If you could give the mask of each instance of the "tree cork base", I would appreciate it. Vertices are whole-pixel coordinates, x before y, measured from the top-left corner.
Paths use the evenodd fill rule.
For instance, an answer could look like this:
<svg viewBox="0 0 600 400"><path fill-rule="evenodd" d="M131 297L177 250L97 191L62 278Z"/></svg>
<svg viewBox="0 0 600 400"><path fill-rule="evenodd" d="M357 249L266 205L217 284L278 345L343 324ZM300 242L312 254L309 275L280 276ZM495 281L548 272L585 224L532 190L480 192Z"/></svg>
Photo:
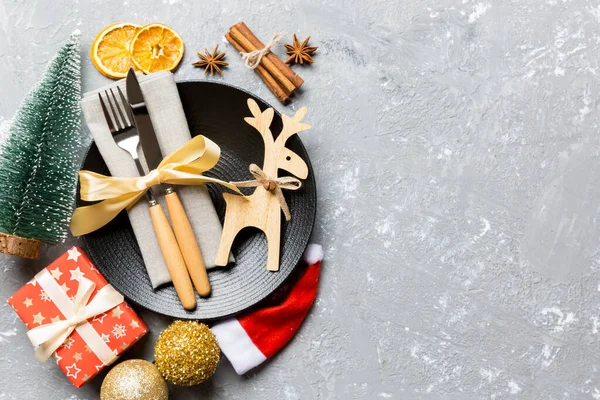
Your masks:
<svg viewBox="0 0 600 400"><path fill-rule="evenodd" d="M38 259L41 246L41 242L35 239L30 239L2 233L0 233L0 252L25 258L32 259Z"/></svg>

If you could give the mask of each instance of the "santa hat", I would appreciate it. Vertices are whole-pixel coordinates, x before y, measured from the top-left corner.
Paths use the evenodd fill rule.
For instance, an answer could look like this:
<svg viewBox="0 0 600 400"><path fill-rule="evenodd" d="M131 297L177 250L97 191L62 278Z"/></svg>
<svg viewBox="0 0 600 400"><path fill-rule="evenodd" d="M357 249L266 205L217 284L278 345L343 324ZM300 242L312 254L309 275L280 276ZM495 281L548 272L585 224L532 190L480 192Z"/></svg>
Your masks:
<svg viewBox="0 0 600 400"><path fill-rule="evenodd" d="M304 254L304 259L309 266L294 285L285 299L277 305L269 306L254 310L239 317L226 320L215 325L211 328L217 339L222 351L229 360L237 373L241 375L260 364L275 354L294 336L307 314L314 301L317 291L321 260L323 259L323 251L320 245L310 244Z"/></svg>

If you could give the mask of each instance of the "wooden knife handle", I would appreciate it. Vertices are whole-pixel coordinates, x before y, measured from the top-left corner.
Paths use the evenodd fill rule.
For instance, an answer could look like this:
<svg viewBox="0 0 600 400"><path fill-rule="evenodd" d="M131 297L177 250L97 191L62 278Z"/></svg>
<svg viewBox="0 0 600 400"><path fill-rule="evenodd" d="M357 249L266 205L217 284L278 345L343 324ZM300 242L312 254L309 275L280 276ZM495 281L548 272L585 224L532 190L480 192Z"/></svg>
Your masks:
<svg viewBox="0 0 600 400"><path fill-rule="evenodd" d="M190 310L196 308L196 299L195 295L186 266L185 262L175 237L164 212L159 203L149 208L152 221L157 239L166 265L179 298L184 308Z"/></svg>
<svg viewBox="0 0 600 400"><path fill-rule="evenodd" d="M190 276L199 295L205 297L211 294L211 288L203 258L196 238L191 225L177 193L174 191L165 195L166 201L174 232L178 242Z"/></svg>

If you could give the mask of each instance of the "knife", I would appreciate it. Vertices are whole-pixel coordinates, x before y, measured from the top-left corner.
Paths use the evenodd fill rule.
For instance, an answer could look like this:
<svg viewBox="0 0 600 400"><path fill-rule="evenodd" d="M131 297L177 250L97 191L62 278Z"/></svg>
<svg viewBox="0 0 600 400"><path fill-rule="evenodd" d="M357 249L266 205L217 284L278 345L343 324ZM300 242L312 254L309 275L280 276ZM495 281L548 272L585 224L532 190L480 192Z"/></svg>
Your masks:
<svg viewBox="0 0 600 400"><path fill-rule="evenodd" d="M165 189L167 206L171 219L172 226L189 274L199 295L205 297L210 294L211 289L204 261L197 241L191 225L185 211L177 194L172 185L163 185ZM127 75L126 83L127 97L133 113L143 151L149 170L156 169L163 158L141 89L134 70L130 69Z"/></svg>

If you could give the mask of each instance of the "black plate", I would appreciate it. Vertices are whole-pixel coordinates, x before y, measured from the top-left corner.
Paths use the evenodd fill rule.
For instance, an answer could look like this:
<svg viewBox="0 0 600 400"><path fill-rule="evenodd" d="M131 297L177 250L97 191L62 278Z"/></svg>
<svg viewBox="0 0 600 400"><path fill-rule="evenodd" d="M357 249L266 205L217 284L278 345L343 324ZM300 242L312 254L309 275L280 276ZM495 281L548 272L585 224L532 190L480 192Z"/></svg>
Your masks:
<svg viewBox="0 0 600 400"><path fill-rule="evenodd" d="M266 271L267 245L265 235L259 230L248 228L239 233L232 248L237 261L232 267L212 269L209 273L212 289L211 298L199 299L197 308L190 312L183 309L171 284L153 290L128 218L125 211L103 228L84 237L85 246L97 267L114 287L131 301L158 313L178 318L212 320L232 315L249 308L261 301L282 284L300 261L312 231L316 212L316 186L312 167L305 149L298 136L294 135L286 145L306 161L310 173L299 191L284 191L293 219L288 223L282 218L282 243L279 272ZM207 174L224 180L237 181L249 179L248 165L252 163L262 166L264 147L260 134L244 121L244 117L251 116L247 103L247 98L253 98L263 110L271 106L258 97L233 86L211 82L191 81L177 84L189 127L193 135L202 133L221 147L221 157L216 167ZM81 168L109 175L108 170L96 146L92 142ZM209 184L208 188L222 223L225 213L225 204L220 186ZM276 112L271 128L273 134L279 134L282 125L280 113ZM82 202L78 197L77 204L82 206Z"/></svg>

